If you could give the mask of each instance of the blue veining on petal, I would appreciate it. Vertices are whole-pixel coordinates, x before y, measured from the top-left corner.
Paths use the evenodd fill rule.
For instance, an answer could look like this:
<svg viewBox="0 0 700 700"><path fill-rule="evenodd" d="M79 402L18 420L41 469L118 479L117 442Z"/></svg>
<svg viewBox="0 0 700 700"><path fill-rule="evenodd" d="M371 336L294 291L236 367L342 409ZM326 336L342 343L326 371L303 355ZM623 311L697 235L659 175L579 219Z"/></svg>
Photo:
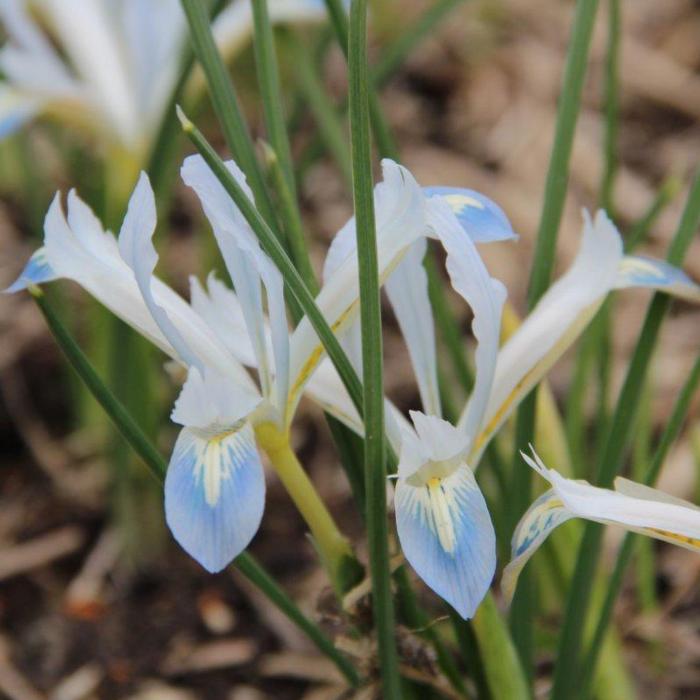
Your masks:
<svg viewBox="0 0 700 700"><path fill-rule="evenodd" d="M693 302L700 302L700 288L684 271L665 261L643 256L626 256L621 260L615 285L617 289L635 286L656 289Z"/></svg>
<svg viewBox="0 0 700 700"><path fill-rule="evenodd" d="M511 543L511 560L504 569L501 581L501 590L505 599L508 603L512 600L520 573L525 565L554 529L573 517L572 513L566 509L557 493L550 489L535 500L516 526Z"/></svg>
<svg viewBox="0 0 700 700"><path fill-rule="evenodd" d="M264 474L252 427L246 423L238 430L211 437L203 437L190 428L183 428L176 443L165 480L165 510L166 520L176 540L189 554L211 573L219 572L246 548L258 529L264 508L265 486Z"/></svg>
<svg viewBox="0 0 700 700"><path fill-rule="evenodd" d="M25 289L31 285L36 285L56 279L56 275L50 265L47 259L46 249L43 247L37 250L32 256L16 281L3 291L5 293L14 293Z"/></svg>
<svg viewBox="0 0 700 700"><path fill-rule="evenodd" d="M430 588L447 601L465 619L472 617L489 588L496 568L496 546L494 529L483 496L476 483L472 471L465 465L441 481L441 485L448 500L453 532L447 537L443 536L443 542L454 544L450 552L441 544L430 505L427 487L414 487L399 479L395 494L395 505L398 533L404 555L416 572Z"/></svg>
<svg viewBox="0 0 700 700"><path fill-rule="evenodd" d="M436 186L423 188L426 197L440 196L447 201L463 228L475 243L486 243L518 239L518 235L514 232L509 220L503 210L493 201L487 197L471 189L461 188Z"/></svg>

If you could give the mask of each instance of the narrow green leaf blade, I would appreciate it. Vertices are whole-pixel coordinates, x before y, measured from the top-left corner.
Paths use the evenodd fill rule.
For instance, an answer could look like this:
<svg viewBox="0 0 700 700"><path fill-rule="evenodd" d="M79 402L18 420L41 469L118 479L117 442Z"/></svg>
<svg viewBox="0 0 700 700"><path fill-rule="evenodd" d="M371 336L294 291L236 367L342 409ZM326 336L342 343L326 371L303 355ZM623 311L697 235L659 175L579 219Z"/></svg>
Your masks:
<svg viewBox="0 0 700 700"><path fill-rule="evenodd" d="M384 433L384 404L382 338L379 273L373 197L369 110L367 51L367 0L352 0L349 36L349 96L353 189L359 270L360 312L362 335L362 356L364 387L363 398L365 425L365 465L366 519L371 577L374 624L377 637L379 662L383 685L383 698L398 700L402 697L395 638L395 617L391 590L386 503L386 457Z"/></svg>

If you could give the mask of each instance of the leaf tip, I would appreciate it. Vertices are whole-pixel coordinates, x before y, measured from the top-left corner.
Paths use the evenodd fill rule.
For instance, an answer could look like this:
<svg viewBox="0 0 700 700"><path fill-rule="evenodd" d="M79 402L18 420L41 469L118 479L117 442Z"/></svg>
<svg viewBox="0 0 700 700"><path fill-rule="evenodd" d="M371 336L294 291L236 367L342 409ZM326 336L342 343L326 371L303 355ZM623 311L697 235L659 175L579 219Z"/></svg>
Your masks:
<svg viewBox="0 0 700 700"><path fill-rule="evenodd" d="M188 133L194 131L194 125L192 121L187 117L184 111L180 105L176 105L176 114L181 124L183 131Z"/></svg>

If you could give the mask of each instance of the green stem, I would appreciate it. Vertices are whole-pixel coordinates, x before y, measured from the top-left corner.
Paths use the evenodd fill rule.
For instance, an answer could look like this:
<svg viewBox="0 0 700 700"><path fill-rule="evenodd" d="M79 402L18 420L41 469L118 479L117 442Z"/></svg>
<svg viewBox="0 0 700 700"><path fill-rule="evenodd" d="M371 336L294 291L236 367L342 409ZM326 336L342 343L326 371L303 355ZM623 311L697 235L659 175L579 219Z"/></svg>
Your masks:
<svg viewBox="0 0 700 700"><path fill-rule="evenodd" d="M604 102L605 116L604 159L604 169L599 195L600 206L605 209L610 217L614 219L614 185L617 168L617 139L619 120L619 51L621 28L620 0L608 0L608 39L605 63Z"/></svg>
<svg viewBox="0 0 700 700"><path fill-rule="evenodd" d="M191 39L195 54L205 73L213 105L229 149L245 174L255 197L256 204L269 224L275 222L274 210L259 165L255 156L254 147L234 88L224 63L213 38L207 4L199 0L181 0L181 4L187 18Z"/></svg>
<svg viewBox="0 0 700 700"><path fill-rule="evenodd" d="M530 700L531 696L527 676L521 664L515 647L508 633L508 629L498 609L492 594L488 593L478 609L471 625L479 647L484 673L494 700L506 699L511 700Z"/></svg>
<svg viewBox="0 0 700 700"><path fill-rule="evenodd" d="M73 368L129 444L148 468L150 473L162 484L168 467L163 458L128 412L99 377L85 355L56 315L40 289L31 286L30 291L43 315L54 338ZM307 618L250 554L244 552L233 562L265 595L277 607L335 664L347 680L355 687L360 683L357 673L350 663L312 621Z"/></svg>
<svg viewBox="0 0 700 700"><path fill-rule="evenodd" d="M596 485L609 488L621 466L639 404L639 398L662 322L670 304L670 298L663 294L655 294L650 305L613 414L605 443L598 459ZM569 594L559 643L552 695L553 700L561 700L571 697L578 679L577 666L580 660L581 638L590 598L590 584L596 568L602 535L602 526L596 523L587 523L584 536L582 540ZM682 217L668 252L667 259L671 264L680 265L700 221L700 172L694 179Z"/></svg>
<svg viewBox="0 0 700 700"><path fill-rule="evenodd" d="M361 580L362 570L353 553L349 541L340 531L313 484L299 462L290 445L288 432L280 429L275 423L264 423L256 426L255 430L257 442L267 455L277 475L310 529L318 552L336 590L341 596Z"/></svg>
<svg viewBox="0 0 700 700"><path fill-rule="evenodd" d="M458 5L463 4L466 0L439 0L429 7L414 23L402 30L398 37L389 45L371 71L370 79L374 86L379 86L387 82L417 45L422 42L424 38L430 36L434 28Z"/></svg>
<svg viewBox="0 0 700 700"><path fill-rule="evenodd" d="M352 0L349 39L349 95L353 191L358 256L364 390L363 396L365 431L365 452L366 520L372 590L374 624L378 643L378 659L383 685L383 698L398 700L402 697L395 637L395 619L391 589L386 508L386 457L384 433L384 404L382 338L379 273L374 209L369 116L367 49L367 0Z"/></svg>
<svg viewBox="0 0 700 700"><path fill-rule="evenodd" d="M282 217L286 224L287 234L287 243L291 258L310 292L314 295L318 293L319 287L311 262L304 234L302 221L295 197L289 185L276 152L267 144L263 143L263 150L273 186L277 194L282 213Z"/></svg>
<svg viewBox="0 0 700 700"><path fill-rule="evenodd" d="M296 202L296 186L293 175L291 151L285 124L285 118L273 34L267 5L269 0L252 0L254 24L254 46L258 78L268 138L277 157L286 181L292 200Z"/></svg>
<svg viewBox="0 0 700 700"><path fill-rule="evenodd" d="M307 48L294 33L288 32L286 36L296 67L296 76L299 88L318 127L320 133L320 137L335 161L348 185L352 184L351 164L347 139L343 124L336 112L335 107L329 98L317 73L317 69Z"/></svg>
<svg viewBox="0 0 700 700"><path fill-rule="evenodd" d="M396 160L398 156L398 151L388 126L383 116L377 95L369 88L367 97L369 110L369 116L374 133L377 148L381 157L388 157ZM345 56L349 58L349 35L347 18L341 0L324 0L330 15L338 43ZM368 88L372 86L368 83Z"/></svg>
<svg viewBox="0 0 700 700"><path fill-rule="evenodd" d="M568 181L568 173L575 129L580 109L581 97L598 0L578 0L564 73L553 146L546 181L543 205L535 248L528 290L528 309L532 309L548 287L552 274L558 231L563 210ZM535 423L536 389L522 402L517 414L512 492L514 496L511 508L513 518L517 521L529 504L531 492L531 474L520 458L518 450L532 441ZM515 599L511 612L514 634L525 665L530 669L532 661L532 620L534 613L534 601L528 593L528 576L519 584L525 586L525 592Z"/></svg>
<svg viewBox="0 0 700 700"><path fill-rule="evenodd" d="M675 198L681 187L682 183L677 177L669 177L662 185L655 197L642 217L629 229L625 244L625 250L629 252L633 251L637 246L643 242L654 224L669 203Z"/></svg>

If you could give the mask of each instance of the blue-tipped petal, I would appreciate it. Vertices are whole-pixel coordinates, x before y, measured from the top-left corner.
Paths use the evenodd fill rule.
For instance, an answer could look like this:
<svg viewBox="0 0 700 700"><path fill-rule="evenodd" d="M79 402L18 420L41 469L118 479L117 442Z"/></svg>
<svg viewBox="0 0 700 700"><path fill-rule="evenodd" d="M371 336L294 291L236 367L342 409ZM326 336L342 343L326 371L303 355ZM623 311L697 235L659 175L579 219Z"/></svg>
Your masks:
<svg viewBox="0 0 700 700"><path fill-rule="evenodd" d="M453 606L464 619L471 618L488 590L494 575L496 564L495 534L484 499L469 468L464 466L447 477L422 487L412 486L402 479L398 481L395 493L395 507L398 533L404 555L416 572L431 589Z"/></svg>
<svg viewBox="0 0 700 700"><path fill-rule="evenodd" d="M176 443L165 480L165 513L167 522L176 540L189 554L211 573L219 572L247 547L259 527L264 507L265 486L264 473L256 446L252 427L246 422L240 429L210 437L203 437L191 428L183 428Z"/></svg>
<svg viewBox="0 0 700 700"><path fill-rule="evenodd" d="M427 197L440 196L448 203L465 231L475 243L486 243L518 239L518 235L514 232L509 220L501 208L489 198L471 189L448 187L424 187L424 192Z"/></svg>
<svg viewBox="0 0 700 700"><path fill-rule="evenodd" d="M25 289L31 285L38 285L56 279L57 276L48 263L46 249L43 247L37 250L32 256L16 281L2 292L7 293L14 293Z"/></svg>
<svg viewBox="0 0 700 700"><path fill-rule="evenodd" d="M619 289L630 287L646 287L667 293L694 303L700 302L700 287L682 270L665 261L641 256L626 256L620 261L615 287Z"/></svg>

